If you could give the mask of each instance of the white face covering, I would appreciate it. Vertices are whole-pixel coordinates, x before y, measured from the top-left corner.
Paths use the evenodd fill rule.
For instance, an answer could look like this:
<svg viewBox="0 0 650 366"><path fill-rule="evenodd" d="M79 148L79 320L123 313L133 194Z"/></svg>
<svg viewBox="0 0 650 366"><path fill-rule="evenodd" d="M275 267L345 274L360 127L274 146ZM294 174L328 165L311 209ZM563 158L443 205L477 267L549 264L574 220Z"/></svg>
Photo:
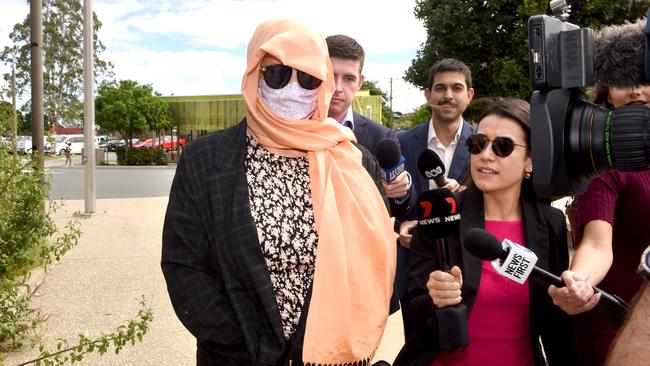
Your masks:
<svg viewBox="0 0 650 366"><path fill-rule="evenodd" d="M280 89L274 89L269 87L262 77L259 84L258 92L261 97L274 113L286 119L295 121L307 118L314 112L317 106L319 88L312 90L308 90L303 88L297 83L290 82L284 87Z"/></svg>

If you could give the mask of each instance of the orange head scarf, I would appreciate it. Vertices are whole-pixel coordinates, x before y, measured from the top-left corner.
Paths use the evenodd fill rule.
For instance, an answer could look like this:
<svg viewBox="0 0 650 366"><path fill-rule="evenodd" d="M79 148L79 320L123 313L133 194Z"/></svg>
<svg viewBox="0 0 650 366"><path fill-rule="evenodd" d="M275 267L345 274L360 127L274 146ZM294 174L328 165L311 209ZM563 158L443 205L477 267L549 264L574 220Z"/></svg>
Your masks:
<svg viewBox="0 0 650 366"><path fill-rule="evenodd" d="M258 26L248 46L248 66L242 82L242 91L247 107L247 122L249 131L261 145L279 151L302 151L307 153L315 225L319 236L312 294L308 312L303 348L303 361L307 363L335 365L369 362L378 346L387 320L396 262L396 246L392 223L382 199L372 179L361 163L361 153L354 145L355 138L352 131L326 116L335 85L326 43L320 34L302 24L292 20L282 19L264 22ZM258 95L261 61L267 53L284 64L308 73L323 80L318 95L318 105L312 117L298 121L289 121L274 114Z"/></svg>

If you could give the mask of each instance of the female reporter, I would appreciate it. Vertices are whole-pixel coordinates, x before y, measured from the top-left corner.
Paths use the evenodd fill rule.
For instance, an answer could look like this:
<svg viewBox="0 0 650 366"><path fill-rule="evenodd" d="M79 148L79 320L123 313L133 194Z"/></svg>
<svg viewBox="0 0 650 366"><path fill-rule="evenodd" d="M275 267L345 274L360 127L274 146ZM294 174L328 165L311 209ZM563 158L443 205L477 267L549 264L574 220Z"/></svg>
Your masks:
<svg viewBox="0 0 650 366"><path fill-rule="evenodd" d="M589 312L599 301L599 295L593 293L592 286L597 285L606 292L616 294L629 303L643 281L635 272L641 254L650 241L650 216L647 211L650 206L650 170L631 172L611 170L591 181L586 192L576 197L577 219L572 228L576 239L576 251L569 270L564 272L561 276L567 286L560 288L550 287L549 292L557 305L569 314L581 314L575 318L580 357L579 365L595 366L604 364L610 344L618 331L619 327ZM597 84L594 90L594 102L609 108L618 108L635 105L644 105L650 107L650 83L644 77L644 54L646 19L632 23L605 27L595 34L594 72ZM614 123L627 123L623 120Z"/></svg>
<svg viewBox="0 0 650 366"><path fill-rule="evenodd" d="M197 339L197 365L261 365L312 364L345 365L368 363L376 350L387 320L395 266L395 235L381 194L381 172L372 155L356 144L352 131L326 116L335 84L326 44L321 35L300 23L287 19L267 21L259 25L248 46L248 63L242 83L242 92L247 107L246 118L235 126L204 137L189 145L179 163L172 187L163 230L162 266L172 304L179 319Z"/></svg>
<svg viewBox="0 0 650 366"><path fill-rule="evenodd" d="M528 102L518 99L498 99L489 105L480 120L476 133L466 141L471 154L470 167L472 184L458 195L458 205L461 215L460 236L448 239L451 261L455 265L449 273L440 270L435 248L425 244L415 236L411 244L411 260L409 294L410 311L420 326L415 335L409 339L396 360L394 365L544 365L544 353L550 365L572 365L575 361L571 324L568 316L553 305L550 298L546 293L548 285L542 280L532 277L521 285L497 274L490 263L474 257L461 244L465 233L472 228L484 228L500 240L506 238L529 248L539 257L538 266L557 273L568 267L568 256L565 221L562 212L536 199L532 188L531 175L533 170L530 152L530 116ZM436 309L463 303L469 310L469 346L462 350L442 352L438 349L437 334L445 332L437 329Z"/></svg>

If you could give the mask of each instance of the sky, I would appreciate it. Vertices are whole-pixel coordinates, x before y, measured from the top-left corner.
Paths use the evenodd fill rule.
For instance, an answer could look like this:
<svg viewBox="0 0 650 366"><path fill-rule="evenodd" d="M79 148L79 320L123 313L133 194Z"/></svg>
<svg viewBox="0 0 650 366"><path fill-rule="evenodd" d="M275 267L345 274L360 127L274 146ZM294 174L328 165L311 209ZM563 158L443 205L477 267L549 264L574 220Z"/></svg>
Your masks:
<svg viewBox="0 0 650 366"><path fill-rule="evenodd" d="M94 0L93 7L102 25L98 36L106 48L101 58L113 63L117 80L131 79L143 84L151 84L156 91L164 95L196 95L239 94L246 63L246 46L257 25L264 20L280 17L292 17L311 25L323 35L345 34L354 38L363 46L366 53L364 72L366 79L373 80L388 94L392 77L393 110L407 114L425 102L422 91L403 80L403 76L420 46L426 39L426 31L421 22L414 15L414 0L165 0ZM0 0L0 50L11 43L8 36L15 24L22 21L29 11L29 4L24 0ZM0 64L0 72L6 72L6 66Z"/></svg>

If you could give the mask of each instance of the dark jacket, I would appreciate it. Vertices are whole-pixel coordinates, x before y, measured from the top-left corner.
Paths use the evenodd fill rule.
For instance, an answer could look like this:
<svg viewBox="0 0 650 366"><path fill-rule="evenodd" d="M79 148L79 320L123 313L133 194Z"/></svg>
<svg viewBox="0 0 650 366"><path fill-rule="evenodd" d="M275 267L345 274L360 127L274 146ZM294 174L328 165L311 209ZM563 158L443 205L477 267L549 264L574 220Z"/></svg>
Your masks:
<svg viewBox="0 0 650 366"><path fill-rule="evenodd" d="M428 148L428 131L430 124L430 120L398 134L402 152L406 159L406 168L413 177L416 194L429 190L429 180L420 173L417 167L417 161L421 152ZM456 148L448 174L448 177L457 180L461 185L469 173L470 156L469 151L465 145L465 141L468 137L476 132L476 128L463 120L460 137Z"/></svg>
<svg viewBox="0 0 650 366"><path fill-rule="evenodd" d="M197 339L197 365L282 365L287 363L288 355L301 355L302 339L309 298L305 300L305 307L295 335L297 341L290 344L284 338L281 319L270 277L258 240L256 227L250 213L248 187L245 167L246 145L245 140L246 124L245 120L235 126L206 136L191 143L181 156L172 186L163 229L162 268L173 307L180 321ZM380 171L375 159L365 148L357 145L363 154L363 164L382 192Z"/></svg>
<svg viewBox="0 0 650 366"><path fill-rule="evenodd" d="M421 152L428 148L428 129L431 121L428 121L396 135L400 142L401 150L406 159L405 165L413 180L411 193L412 199L407 209L409 211L397 216L398 221L402 219L416 220L417 196L423 192L429 190L429 181L419 171L417 167L417 161ZM448 177L457 180L461 185L469 172L470 154L465 145L465 140L476 131L475 127L463 121L460 138L453 157ZM409 261L409 249L398 245L394 298L405 300L403 297L407 290L407 284ZM406 335L410 334L412 326L406 322L405 327ZM400 221L395 224L398 232ZM402 314L408 319L408 315Z"/></svg>
<svg viewBox="0 0 650 366"><path fill-rule="evenodd" d="M363 116L353 111L354 133L358 144L360 144L370 151L374 155L376 152L377 143L384 138L391 138L397 140L395 131L381 124Z"/></svg>
<svg viewBox="0 0 650 366"><path fill-rule="evenodd" d="M418 327L408 340L395 361L394 365L426 365L435 358L437 341L436 335L435 307L426 287L426 283L430 273L438 269L435 248L426 245L414 235L411 245L408 298L410 315L417 320ZM546 290L550 284L534 276L529 277L530 299L530 321L531 345L535 362L537 366L545 365L540 344L538 340L540 336L549 365L574 365L576 361L575 342L571 318L558 307L554 305ZM561 211L546 204L521 198L524 232L526 244L538 257L537 266L557 274L567 269L569 262L565 218ZM450 237L447 241L450 251L451 263L459 265L463 274L462 303L466 305L470 313L476 297L482 270L482 261L469 253L461 243L465 234L472 228L484 228L485 224L482 192L474 187L470 187L459 195L459 210L461 214L460 238Z"/></svg>

